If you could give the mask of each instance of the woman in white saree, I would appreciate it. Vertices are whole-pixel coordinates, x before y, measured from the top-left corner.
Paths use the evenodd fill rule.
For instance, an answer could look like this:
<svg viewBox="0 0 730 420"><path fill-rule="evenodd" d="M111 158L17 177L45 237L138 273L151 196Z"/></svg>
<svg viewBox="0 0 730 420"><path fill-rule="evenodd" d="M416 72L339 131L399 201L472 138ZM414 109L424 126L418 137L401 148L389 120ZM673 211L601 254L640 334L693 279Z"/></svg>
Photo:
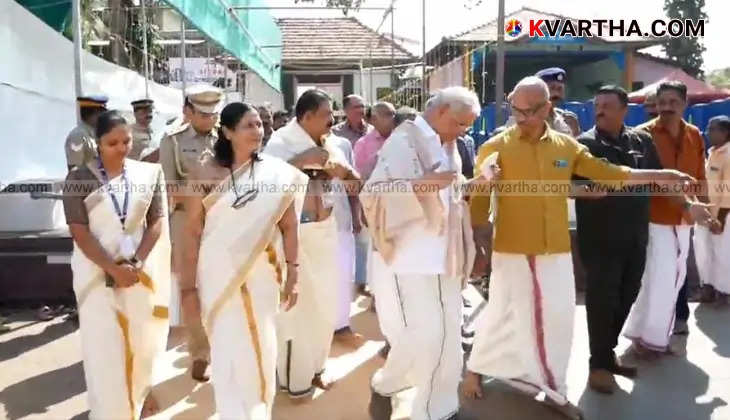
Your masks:
<svg viewBox="0 0 730 420"><path fill-rule="evenodd" d="M242 103L231 103L221 111L219 137L215 147L215 157L204 161L197 173L193 174L187 203L188 219L186 228L185 265L181 287L183 312L202 317L211 345L211 370L217 410L222 419L251 420L270 420L276 385L275 368L277 353L276 316L280 298L285 309L290 309L297 301L298 249L298 219L307 183L306 175L279 159L258 154L263 136L262 122L254 107Z"/></svg>
<svg viewBox="0 0 730 420"><path fill-rule="evenodd" d="M72 259L73 281L79 312L84 367L91 419L129 418L138 419L154 413L157 408L155 400L149 396L156 357L164 351L167 340L170 273L170 250L166 203L164 199L162 170L159 165L125 159L131 147L131 131L124 118L115 111L108 111L100 115L96 130L99 159L69 172L64 192L64 209L74 243Z"/></svg>

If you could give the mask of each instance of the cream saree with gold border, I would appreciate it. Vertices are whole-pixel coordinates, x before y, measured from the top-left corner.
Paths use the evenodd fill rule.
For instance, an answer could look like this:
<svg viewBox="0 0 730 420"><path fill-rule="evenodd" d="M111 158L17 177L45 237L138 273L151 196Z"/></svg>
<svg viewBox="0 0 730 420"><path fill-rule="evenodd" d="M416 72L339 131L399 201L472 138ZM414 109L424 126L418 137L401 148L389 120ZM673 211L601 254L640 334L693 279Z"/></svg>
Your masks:
<svg viewBox="0 0 730 420"><path fill-rule="evenodd" d="M211 347L211 366L217 411L222 419L251 420L270 419L275 390L275 366L277 354L276 327L280 288L286 278L286 266L281 234L277 224L293 202L299 215L307 183L306 175L279 159L263 155L262 160L254 163L255 185L259 192L254 200L236 210L232 206L236 198L230 176L223 180L203 201L205 209L205 222L198 260L198 284L204 321ZM239 194L254 186L251 177L250 165L245 165L233 173Z"/></svg>
<svg viewBox="0 0 730 420"><path fill-rule="evenodd" d="M105 272L85 256L79 247L75 246L72 257L73 283L78 303L85 375L91 419L138 419L146 396L153 382L153 373L156 357L165 350L168 330L168 310L170 275L170 249L168 225L165 221L161 236L146 260L140 282L131 287L117 289L105 287ZM125 232L130 235L135 246L139 245L146 226L146 216L155 188L161 188L164 182L161 167L155 164L126 160L127 176L132 189L126 221L123 228L108 193L102 188L91 193L85 200L91 233L113 258L119 257L121 239ZM97 168L88 165L97 178L102 179Z"/></svg>

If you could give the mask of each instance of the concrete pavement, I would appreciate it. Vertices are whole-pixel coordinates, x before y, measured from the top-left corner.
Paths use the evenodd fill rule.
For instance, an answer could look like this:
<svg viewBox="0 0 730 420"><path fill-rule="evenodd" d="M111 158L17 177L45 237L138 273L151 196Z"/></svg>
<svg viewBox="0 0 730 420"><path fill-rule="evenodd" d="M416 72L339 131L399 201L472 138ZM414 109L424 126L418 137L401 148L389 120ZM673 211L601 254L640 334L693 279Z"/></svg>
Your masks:
<svg viewBox="0 0 730 420"><path fill-rule="evenodd" d="M673 420L730 420L730 309L719 310L712 307L693 305L689 337L675 339L672 346L681 354L667 357L653 364L640 364L640 377L635 381L619 378L620 391L612 396L599 395L586 389L588 345L584 306L578 306L575 319L575 334L569 374L569 399L584 408L588 420L639 420L650 419ZM0 336L0 419L83 419L88 418L79 333L72 324L59 321L35 322L31 313L20 313L11 318L14 331ZM367 344L353 353L335 346L328 364L328 373L340 381L330 392L314 394L313 399L296 405L281 394L276 398L274 420L368 420L369 377L383 362L376 353L383 344L374 314L366 309L369 301L361 299L353 304L353 327L368 337ZM186 371L188 356L178 337L174 335L162 361L155 391L163 411L154 419L202 419L214 417L213 390L211 385L193 383ZM524 395L513 392L494 382L487 387L485 400L466 403L462 410L461 419L485 419L556 420L562 418ZM409 390L396 398L393 419L406 419L413 392ZM629 343L622 339L620 351Z"/></svg>

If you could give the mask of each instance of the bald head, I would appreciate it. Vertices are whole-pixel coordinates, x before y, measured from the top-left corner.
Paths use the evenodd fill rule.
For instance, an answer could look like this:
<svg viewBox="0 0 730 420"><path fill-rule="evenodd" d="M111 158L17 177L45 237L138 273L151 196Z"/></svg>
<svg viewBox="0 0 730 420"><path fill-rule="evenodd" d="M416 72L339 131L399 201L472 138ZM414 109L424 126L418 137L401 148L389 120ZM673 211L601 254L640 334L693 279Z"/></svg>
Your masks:
<svg viewBox="0 0 730 420"><path fill-rule="evenodd" d="M551 108L549 88L543 80L537 77L529 76L519 81L508 97L512 114L516 123L526 137L532 137L541 135L544 130L545 122L549 114Z"/></svg>
<svg viewBox="0 0 730 420"><path fill-rule="evenodd" d="M550 92L547 84L541 79L535 76L530 76L525 78L524 78L517 83L511 93L509 94L508 99L511 102L519 96L521 100L525 97L536 104L549 100Z"/></svg>

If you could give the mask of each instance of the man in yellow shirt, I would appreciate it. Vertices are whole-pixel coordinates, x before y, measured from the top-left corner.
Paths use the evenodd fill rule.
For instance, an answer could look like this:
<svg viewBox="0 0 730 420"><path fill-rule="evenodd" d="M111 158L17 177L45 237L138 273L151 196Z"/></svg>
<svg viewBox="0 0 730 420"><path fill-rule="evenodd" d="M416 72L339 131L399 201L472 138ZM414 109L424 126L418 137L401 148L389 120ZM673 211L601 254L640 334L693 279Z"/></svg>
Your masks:
<svg viewBox="0 0 730 420"><path fill-rule="evenodd" d="M619 187L625 184L644 184L656 182L683 182L692 179L677 171L639 170L613 165L592 156L587 149L568 136L550 129L546 122L551 108L548 86L538 77L527 77L518 83L509 97L511 110L518 124L486 142L480 149L476 166L478 171L493 153L498 153L496 163L503 177L496 186L494 241L489 305L477 321L476 334L462 389L467 397L481 397L481 374L498 378L517 388L533 394L544 392L550 405L572 418L581 418L581 411L567 401L566 394L566 373L571 347L574 316L575 293L569 234L567 198L571 191L570 181L573 174L594 180L600 184ZM472 217L478 248L487 248L482 233L488 226L490 199L488 193L471 197Z"/></svg>
<svg viewBox="0 0 730 420"><path fill-rule="evenodd" d="M730 230L727 226L727 216L730 211L730 197L727 192L730 191L730 117L723 115L711 118L708 125L708 136L712 144L706 164L706 177L709 185L708 190L708 196L712 215L718 221L708 227L699 224L695 225L694 240L695 257L703 288L703 302L716 302L720 305L727 305L730 292L730 276L726 273L730 272Z"/></svg>

